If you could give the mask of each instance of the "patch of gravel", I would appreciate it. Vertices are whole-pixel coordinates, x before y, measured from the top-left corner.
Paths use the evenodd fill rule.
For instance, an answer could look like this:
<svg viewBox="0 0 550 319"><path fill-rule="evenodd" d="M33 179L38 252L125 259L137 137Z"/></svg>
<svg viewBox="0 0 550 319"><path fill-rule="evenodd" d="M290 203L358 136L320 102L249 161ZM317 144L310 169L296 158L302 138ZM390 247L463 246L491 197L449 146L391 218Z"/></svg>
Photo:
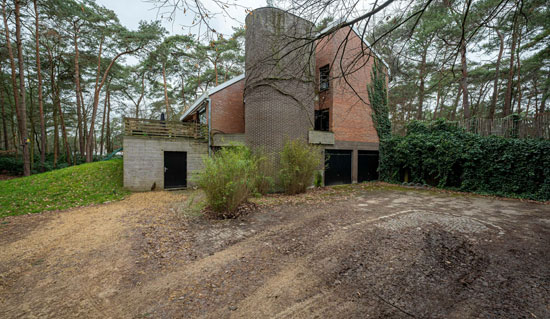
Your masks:
<svg viewBox="0 0 550 319"><path fill-rule="evenodd" d="M442 226L448 231L453 232L457 231L463 233L478 233L491 230L485 224L477 220L464 216L456 216L440 213L425 211L414 210L399 216L397 216L392 219L387 219L375 224L376 226L387 230L396 231L406 228L410 228L425 227L426 225L435 224Z"/></svg>

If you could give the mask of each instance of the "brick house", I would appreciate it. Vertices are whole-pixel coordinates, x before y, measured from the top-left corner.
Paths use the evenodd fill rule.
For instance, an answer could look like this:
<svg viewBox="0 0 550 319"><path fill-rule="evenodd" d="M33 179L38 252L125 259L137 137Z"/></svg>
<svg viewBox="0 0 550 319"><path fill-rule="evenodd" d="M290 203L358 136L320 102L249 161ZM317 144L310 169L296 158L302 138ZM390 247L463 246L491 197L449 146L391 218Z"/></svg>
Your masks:
<svg viewBox="0 0 550 319"><path fill-rule="evenodd" d="M344 27L314 42L310 40L316 34L313 23L275 8L261 8L253 11L246 19L245 73L211 89L193 103L181 117L181 123L190 133L179 135L172 130L169 137L139 136L140 129L135 129L124 137L124 182L126 187L137 190L146 190L152 188L168 188L172 185L187 186L187 177L202 166L200 158L218 147L227 146L234 142L241 142L253 148L260 147L265 151L275 154L281 150L286 139L304 139L323 148L327 165L324 171L324 185L352 183L377 179L379 139L372 119L367 87L371 80L372 69L376 61L387 75L387 65L354 28ZM197 139L198 134L205 137L206 141ZM345 43L346 48L343 54L341 43ZM179 182L174 180L174 174L179 175ZM201 135L197 127L205 133Z"/></svg>

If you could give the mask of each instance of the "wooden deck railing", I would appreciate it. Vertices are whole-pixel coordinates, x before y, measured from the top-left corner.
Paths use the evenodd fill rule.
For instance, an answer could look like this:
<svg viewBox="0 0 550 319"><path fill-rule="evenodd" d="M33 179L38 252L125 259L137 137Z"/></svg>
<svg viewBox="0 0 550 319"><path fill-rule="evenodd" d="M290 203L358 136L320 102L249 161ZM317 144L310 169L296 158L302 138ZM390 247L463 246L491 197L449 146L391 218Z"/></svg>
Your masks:
<svg viewBox="0 0 550 319"><path fill-rule="evenodd" d="M206 126L196 123L187 123L176 121L165 121L144 119L132 118L124 118L124 136L144 136L157 137L174 138L183 137L201 139L207 138Z"/></svg>

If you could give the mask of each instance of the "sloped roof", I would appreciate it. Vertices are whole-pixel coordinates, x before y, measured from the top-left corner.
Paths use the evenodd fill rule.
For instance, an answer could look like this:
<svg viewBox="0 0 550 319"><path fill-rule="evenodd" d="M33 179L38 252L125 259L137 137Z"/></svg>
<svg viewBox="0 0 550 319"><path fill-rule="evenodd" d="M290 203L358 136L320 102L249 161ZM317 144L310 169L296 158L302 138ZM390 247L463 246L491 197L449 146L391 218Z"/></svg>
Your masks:
<svg viewBox="0 0 550 319"><path fill-rule="evenodd" d="M217 86L210 89L206 92L193 103L189 108L182 116L180 119L182 121L188 116L198 110L198 109L204 100L205 100L211 95L226 88L227 87L240 81L246 78L244 73L231 79Z"/></svg>

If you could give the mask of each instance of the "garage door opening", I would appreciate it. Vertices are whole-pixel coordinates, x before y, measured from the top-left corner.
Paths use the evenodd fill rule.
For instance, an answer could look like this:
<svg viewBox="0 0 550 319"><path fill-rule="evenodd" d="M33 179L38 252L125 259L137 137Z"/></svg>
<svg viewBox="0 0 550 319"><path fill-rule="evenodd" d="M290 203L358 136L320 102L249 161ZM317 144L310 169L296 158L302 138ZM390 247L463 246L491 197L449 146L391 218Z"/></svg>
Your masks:
<svg viewBox="0 0 550 319"><path fill-rule="evenodd" d="M379 167L379 151L358 151L358 182L361 182L377 180L379 179L378 167Z"/></svg>
<svg viewBox="0 0 550 319"><path fill-rule="evenodd" d="M326 166L325 171L325 185L351 184L352 180L352 150L325 150L325 162Z"/></svg>
<svg viewBox="0 0 550 319"><path fill-rule="evenodd" d="M164 152L164 188L167 189L179 188L183 188L187 186L187 156L186 152Z"/></svg>

